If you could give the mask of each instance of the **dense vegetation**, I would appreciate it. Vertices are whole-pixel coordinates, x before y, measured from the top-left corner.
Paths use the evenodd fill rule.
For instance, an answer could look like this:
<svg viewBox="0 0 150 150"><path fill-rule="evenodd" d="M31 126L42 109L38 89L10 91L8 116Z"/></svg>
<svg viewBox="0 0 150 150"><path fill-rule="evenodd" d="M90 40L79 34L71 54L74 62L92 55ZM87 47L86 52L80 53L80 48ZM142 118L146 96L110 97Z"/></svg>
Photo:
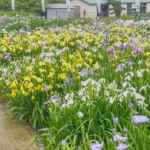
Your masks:
<svg viewBox="0 0 150 150"><path fill-rule="evenodd" d="M149 121L150 115L150 51L150 27L148 23L137 23L119 20L119 21L109 23L109 25L104 23L100 24L98 29L95 25L87 25L82 22L65 24L66 26L60 28L56 27L43 29L44 28L25 30L16 29L14 30L5 30L0 39L0 84L1 92L9 101L10 109L18 119L28 122L35 129L40 132L40 139L43 143L46 150L75 150L79 149L84 150L99 150L103 149L110 150L148 150L150 143L150 125Z"/></svg>
<svg viewBox="0 0 150 150"><path fill-rule="evenodd" d="M31 16L15 16L11 17L1 17L0 19L1 25L0 23L1 36L6 33L8 32L13 34L16 33L23 31L25 32L30 31L37 29L41 29L39 28L46 29L51 28L62 27L70 24L78 26L76 25L80 24L78 25L84 25L90 21L92 19L86 19L72 18L65 20L55 19L51 20L47 20L43 18L39 17Z"/></svg>
<svg viewBox="0 0 150 150"><path fill-rule="evenodd" d="M27 10L32 12L36 11L40 11L41 9L41 0L15 0L16 4L16 10L27 11ZM0 0L0 9L2 10L6 10L4 11L8 10L11 10L11 0ZM65 2L63 1L65 0L45 0L45 2L46 4L51 3Z"/></svg>

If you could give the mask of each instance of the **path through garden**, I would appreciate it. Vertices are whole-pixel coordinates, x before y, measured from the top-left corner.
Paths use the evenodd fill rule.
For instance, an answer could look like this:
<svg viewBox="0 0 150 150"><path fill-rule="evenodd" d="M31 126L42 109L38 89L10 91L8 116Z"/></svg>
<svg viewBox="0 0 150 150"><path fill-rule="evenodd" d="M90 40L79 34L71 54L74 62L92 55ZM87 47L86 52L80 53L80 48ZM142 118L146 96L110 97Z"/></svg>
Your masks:
<svg viewBox="0 0 150 150"><path fill-rule="evenodd" d="M33 134L31 128L28 126L18 122L10 117L9 113L8 115L7 106L5 102L0 101L0 150L36 150L38 149L36 145L34 144L33 143Z"/></svg>

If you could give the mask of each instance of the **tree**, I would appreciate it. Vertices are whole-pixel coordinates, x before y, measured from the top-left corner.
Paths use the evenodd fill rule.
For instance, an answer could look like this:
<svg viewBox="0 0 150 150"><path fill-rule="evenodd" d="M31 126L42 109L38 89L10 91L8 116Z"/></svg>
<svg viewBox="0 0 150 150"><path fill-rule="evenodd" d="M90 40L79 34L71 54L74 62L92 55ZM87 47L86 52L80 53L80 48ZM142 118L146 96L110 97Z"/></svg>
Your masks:
<svg viewBox="0 0 150 150"><path fill-rule="evenodd" d="M109 2L108 3L112 5L114 9L115 14L116 16L120 16L121 14L122 9L121 6L121 1L119 0L109 0Z"/></svg>

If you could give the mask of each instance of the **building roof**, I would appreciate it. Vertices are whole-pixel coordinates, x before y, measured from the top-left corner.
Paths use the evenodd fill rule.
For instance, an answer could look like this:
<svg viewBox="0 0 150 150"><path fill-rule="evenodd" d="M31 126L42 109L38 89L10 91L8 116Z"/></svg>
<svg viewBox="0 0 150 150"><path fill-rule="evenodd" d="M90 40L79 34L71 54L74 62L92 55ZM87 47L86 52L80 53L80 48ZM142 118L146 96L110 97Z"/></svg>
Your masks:
<svg viewBox="0 0 150 150"><path fill-rule="evenodd" d="M104 3L102 2L107 2L107 0L81 0L82 1L90 5L96 5L97 3L97 1L101 2ZM133 2L131 3L141 2L139 3L143 2L150 3L150 0L119 0L123 3L130 3Z"/></svg>
<svg viewBox="0 0 150 150"><path fill-rule="evenodd" d="M96 5L97 3L97 1L102 2L107 2L107 0L79 0L89 5ZM47 5L47 8L67 8L66 4L54 3L56 4L51 4ZM130 3L141 2L145 2L150 3L150 0L121 0L122 3ZM72 1L74 0L70 0Z"/></svg>
<svg viewBox="0 0 150 150"><path fill-rule="evenodd" d="M109 0L79 0L89 5L97 5L97 3L98 1L102 3L104 3L108 1Z"/></svg>
<svg viewBox="0 0 150 150"><path fill-rule="evenodd" d="M49 4L48 3L47 8L68 8L66 4L57 3L55 4ZM71 8L73 8L72 6Z"/></svg>
<svg viewBox="0 0 150 150"><path fill-rule="evenodd" d="M150 0L121 0L122 3L140 3L145 2L146 3L150 3Z"/></svg>
<svg viewBox="0 0 150 150"><path fill-rule="evenodd" d="M96 0L80 0L82 1L89 4L94 5L96 4Z"/></svg>

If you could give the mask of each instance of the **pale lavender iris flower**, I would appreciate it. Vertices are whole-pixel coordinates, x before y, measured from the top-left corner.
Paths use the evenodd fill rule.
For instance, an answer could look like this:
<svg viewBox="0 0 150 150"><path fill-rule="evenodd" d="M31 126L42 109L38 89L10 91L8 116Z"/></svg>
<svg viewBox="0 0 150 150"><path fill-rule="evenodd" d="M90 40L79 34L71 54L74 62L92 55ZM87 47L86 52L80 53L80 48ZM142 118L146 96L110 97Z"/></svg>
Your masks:
<svg viewBox="0 0 150 150"><path fill-rule="evenodd" d="M44 85L44 91L47 92L49 91L49 86L48 85Z"/></svg>
<svg viewBox="0 0 150 150"><path fill-rule="evenodd" d="M103 146L103 144L95 143L94 143L90 145L91 150L102 150Z"/></svg>
<svg viewBox="0 0 150 150"><path fill-rule="evenodd" d="M116 150L127 150L128 146L129 145L121 143L117 146Z"/></svg>
<svg viewBox="0 0 150 150"><path fill-rule="evenodd" d="M133 116L132 117L132 122L135 124L142 124L149 123L149 118L147 116L141 115L135 115Z"/></svg>
<svg viewBox="0 0 150 150"><path fill-rule="evenodd" d="M107 49L107 53L111 55L114 55L115 53L115 49L112 47L111 47Z"/></svg>
<svg viewBox="0 0 150 150"><path fill-rule="evenodd" d="M8 61L12 60L11 59L11 53L5 53L4 55L4 59Z"/></svg>

